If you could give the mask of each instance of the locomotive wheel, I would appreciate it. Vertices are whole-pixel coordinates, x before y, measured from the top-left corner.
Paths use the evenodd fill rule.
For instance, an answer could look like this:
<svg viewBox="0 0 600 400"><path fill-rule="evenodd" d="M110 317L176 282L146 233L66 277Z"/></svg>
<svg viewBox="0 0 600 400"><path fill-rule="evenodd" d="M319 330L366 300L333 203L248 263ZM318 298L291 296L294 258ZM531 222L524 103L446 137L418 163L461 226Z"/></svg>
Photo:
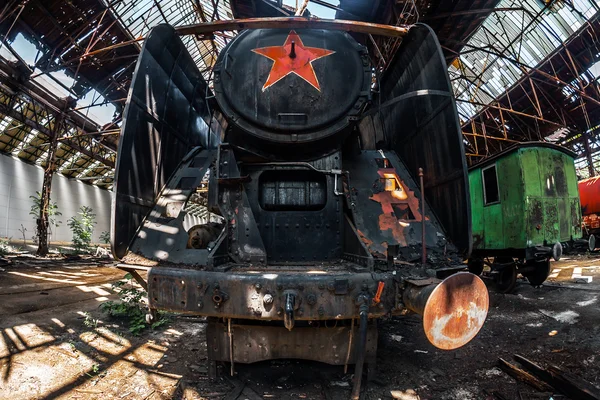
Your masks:
<svg viewBox="0 0 600 400"><path fill-rule="evenodd" d="M492 270L497 270L498 274L495 281L497 288L501 293L509 293L513 291L516 285L517 273L516 269L516 265L513 259L509 257L496 257L492 266ZM498 264L510 264L510 265L503 266L500 268L498 268ZM496 266L495 268L494 263Z"/></svg>
<svg viewBox="0 0 600 400"><path fill-rule="evenodd" d="M484 267L484 263L483 259L475 258L469 258L467 265L468 267L469 272L478 276L482 274Z"/></svg>
<svg viewBox="0 0 600 400"><path fill-rule="evenodd" d="M528 280L532 286L539 286L549 277L551 267L550 260L546 259L547 260L535 261L531 261L527 263L534 267L534 270L523 274Z"/></svg>

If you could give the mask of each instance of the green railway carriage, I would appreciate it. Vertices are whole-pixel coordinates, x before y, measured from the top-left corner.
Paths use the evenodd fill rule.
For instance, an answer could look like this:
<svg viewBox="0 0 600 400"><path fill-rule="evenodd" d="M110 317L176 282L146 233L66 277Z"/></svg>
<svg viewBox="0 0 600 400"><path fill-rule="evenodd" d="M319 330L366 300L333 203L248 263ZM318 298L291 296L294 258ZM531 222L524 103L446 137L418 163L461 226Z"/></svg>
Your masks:
<svg viewBox="0 0 600 400"><path fill-rule="evenodd" d="M582 237L580 203L574 163L575 154L569 150L553 144L541 142L530 142L516 145L470 168L469 177L472 211L473 253L469 261L469 270L479 275L488 259L493 257L493 262L489 264L501 291L511 291L515 285L517 273L521 273L534 285L539 285L548 277L550 270L550 258L559 259L565 246L571 246Z"/></svg>

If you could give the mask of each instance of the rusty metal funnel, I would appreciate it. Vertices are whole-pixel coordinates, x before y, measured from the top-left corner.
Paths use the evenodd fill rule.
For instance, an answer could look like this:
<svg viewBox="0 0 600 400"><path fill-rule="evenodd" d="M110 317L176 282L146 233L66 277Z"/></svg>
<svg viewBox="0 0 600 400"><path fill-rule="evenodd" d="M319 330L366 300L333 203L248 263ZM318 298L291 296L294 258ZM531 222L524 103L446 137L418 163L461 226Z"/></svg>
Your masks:
<svg viewBox="0 0 600 400"><path fill-rule="evenodd" d="M463 346L476 336L485 321L489 305L488 291L482 280L476 275L466 272L462 272L450 276L438 284L430 284L426 286L412 286L405 291L403 296L406 307L423 316L423 328L429 341L438 348L446 350L452 350Z"/></svg>

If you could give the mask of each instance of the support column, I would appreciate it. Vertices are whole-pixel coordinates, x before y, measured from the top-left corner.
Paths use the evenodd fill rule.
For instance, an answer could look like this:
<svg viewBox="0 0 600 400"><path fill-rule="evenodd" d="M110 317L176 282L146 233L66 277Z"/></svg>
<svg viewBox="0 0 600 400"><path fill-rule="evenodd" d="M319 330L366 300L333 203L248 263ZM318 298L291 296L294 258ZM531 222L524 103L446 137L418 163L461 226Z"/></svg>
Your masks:
<svg viewBox="0 0 600 400"><path fill-rule="evenodd" d="M46 256L48 253L48 232L49 220L48 207L50 203L50 199L52 180L55 171L56 163L56 153L58 146L58 140L63 119L62 113L57 114L54 126L53 134L50 138L47 161L44 173L40 203L40 215L37 221L39 239L38 249L36 254L39 256Z"/></svg>
<svg viewBox="0 0 600 400"><path fill-rule="evenodd" d="M595 176L595 172L593 164L593 160L592 158L591 151L589 143L588 133L584 132L582 135L583 142L584 146L584 150L587 161L588 169L590 177L594 177Z"/></svg>

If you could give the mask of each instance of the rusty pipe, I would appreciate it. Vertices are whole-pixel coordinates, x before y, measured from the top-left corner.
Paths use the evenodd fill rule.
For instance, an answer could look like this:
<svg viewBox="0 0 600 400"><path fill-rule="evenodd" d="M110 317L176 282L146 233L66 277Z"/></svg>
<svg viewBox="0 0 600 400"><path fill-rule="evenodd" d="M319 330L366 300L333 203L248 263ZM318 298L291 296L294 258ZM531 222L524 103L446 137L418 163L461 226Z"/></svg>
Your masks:
<svg viewBox="0 0 600 400"><path fill-rule="evenodd" d="M489 298L486 286L478 276L465 272L460 272L447 278L439 284L426 282L422 286L416 281L409 281L407 286L403 292L403 302L407 309L423 316L423 328L428 339L434 346L446 350L452 350L463 346L476 336L486 319L489 305Z"/></svg>
<svg viewBox="0 0 600 400"><path fill-rule="evenodd" d="M425 286L421 286L409 285L403 293L403 301L406 308L413 312L422 316L424 314L427 303L433 291L437 288L438 284L430 284Z"/></svg>
<svg viewBox="0 0 600 400"><path fill-rule="evenodd" d="M370 300L367 296L363 296L359 309L360 324L359 329L358 351L354 374L354 382L351 397L352 400L359 400L360 396L360 391L362 378L362 374L365 357L367 340L369 304Z"/></svg>

